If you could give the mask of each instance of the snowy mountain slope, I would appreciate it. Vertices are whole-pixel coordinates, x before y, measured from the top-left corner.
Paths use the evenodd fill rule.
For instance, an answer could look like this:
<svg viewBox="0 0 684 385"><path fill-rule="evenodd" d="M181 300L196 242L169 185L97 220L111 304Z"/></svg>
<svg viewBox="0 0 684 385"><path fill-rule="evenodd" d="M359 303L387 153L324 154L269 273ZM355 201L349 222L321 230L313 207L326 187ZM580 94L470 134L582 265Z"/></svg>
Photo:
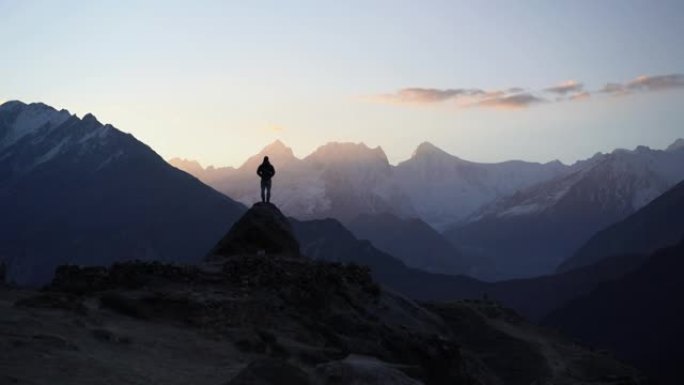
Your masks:
<svg viewBox="0 0 684 385"><path fill-rule="evenodd" d="M222 175L216 179L209 168L198 171L193 167L195 163L181 162L175 159L172 164L195 175L225 194L245 204L251 204L259 200L259 179L254 172L265 156L269 156L277 171L273 181L272 200L288 214L301 219L308 219L334 217L347 222L360 214L390 212L401 216L412 212L410 204L393 183L393 170L381 148L370 149L363 144L343 143L330 143L319 148L315 152L303 159L296 158L291 149L277 140L249 159L238 168L232 170L220 168Z"/></svg>
<svg viewBox="0 0 684 385"><path fill-rule="evenodd" d="M391 213L401 217L414 214L413 210L408 199L395 182L394 175L394 169L389 163L384 151L379 147L370 150L365 144L343 143L329 143L320 147L313 153L305 158L303 161L319 172L324 183L326 194L330 200L330 209L324 216L338 218L345 223L363 214Z"/></svg>
<svg viewBox="0 0 684 385"><path fill-rule="evenodd" d="M543 164L517 161L488 164L471 162L457 158L428 143L421 144L410 159L392 167L381 148L349 143L328 143L303 159L297 159L281 141L270 145L238 169L225 171L220 178L203 181L247 205L259 200L258 178L253 172L264 155L271 156L278 171L273 184L273 200L289 215L299 219L336 218L348 225L359 215L389 214L402 219L417 217L444 233L464 255L495 263L486 263L488 269L478 271L478 278L491 279L527 277L551 272L565 258L599 229L623 218L661 194L684 177L683 145L681 139L663 151L640 147L634 150L617 150L568 165L556 161Z"/></svg>
<svg viewBox="0 0 684 385"><path fill-rule="evenodd" d="M245 208L203 184L193 177L170 166L145 144L111 126L102 124L90 113L82 118L38 103L9 102L0 106L0 234L0 259L8 264L9 279L21 283L39 283L49 279L55 265L65 263L106 264L116 260L136 258L187 261L201 257Z"/></svg>
<svg viewBox="0 0 684 385"><path fill-rule="evenodd" d="M599 231L591 239L575 252L573 256L564 261L558 268L559 272L574 270L588 265L592 265L611 256L629 253L650 253L660 248L672 245L684 237L684 180L625 219Z"/></svg>
<svg viewBox="0 0 684 385"><path fill-rule="evenodd" d="M249 205L260 200L259 178L256 174L257 167L263 160L264 156L268 156L276 171L272 188L272 201L276 203L288 214L295 213L302 218L314 217L318 212L328 212L331 203L325 193L325 186L319 170L315 170L311 165L295 157L291 149L287 147L280 141L276 141L266 147L257 154L251 157L235 170L219 169L222 173L221 177L215 180L206 180L216 189L244 204Z"/></svg>
<svg viewBox="0 0 684 385"><path fill-rule="evenodd" d="M437 229L443 229L449 225L461 222L478 209L487 204L522 189L569 172L573 168L556 161L544 164L516 161L488 164L465 161L449 154L429 143L421 143L411 158L396 167L398 182L410 198L412 203L421 217Z"/></svg>
<svg viewBox="0 0 684 385"><path fill-rule="evenodd" d="M334 217L346 222L362 214L391 214L400 217L419 217L437 229L462 220L485 204L539 182L570 172L573 168L556 161L544 164L513 161L494 164L484 164L465 161L448 154L428 143L421 144L410 159L396 166L390 165L381 147L372 149L361 143L328 143L303 159L297 159L285 145L277 140L249 160L235 172L225 171L218 177L214 168L197 170L197 164L178 160L169 161L174 165L196 176L217 189L246 204L252 203L258 199L258 181L253 172L265 154L271 157L278 172L274 181L273 197L288 215L304 219Z"/></svg>
<svg viewBox="0 0 684 385"><path fill-rule="evenodd" d="M684 149L654 150L641 146L632 151L616 150L609 154L600 154L583 163L582 168L568 175L537 185L491 204L476 213L468 224L452 227L445 233L453 242L466 250L474 250L497 260L500 266L499 271L508 271L511 277L522 277L543 274L551 271L598 230L625 217L651 201L684 178Z"/></svg>

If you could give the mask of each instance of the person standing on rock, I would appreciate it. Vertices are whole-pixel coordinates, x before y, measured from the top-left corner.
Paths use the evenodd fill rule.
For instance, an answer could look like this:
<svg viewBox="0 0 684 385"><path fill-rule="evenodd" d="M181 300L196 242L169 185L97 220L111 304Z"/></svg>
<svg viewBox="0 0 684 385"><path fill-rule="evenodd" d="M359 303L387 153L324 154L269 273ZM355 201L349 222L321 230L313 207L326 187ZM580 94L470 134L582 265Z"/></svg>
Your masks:
<svg viewBox="0 0 684 385"><path fill-rule="evenodd" d="M261 198L262 202L270 202L271 186L271 179L275 174L275 170L273 166L269 161L268 156L265 156L262 164L258 167L257 171L257 175L261 177Z"/></svg>

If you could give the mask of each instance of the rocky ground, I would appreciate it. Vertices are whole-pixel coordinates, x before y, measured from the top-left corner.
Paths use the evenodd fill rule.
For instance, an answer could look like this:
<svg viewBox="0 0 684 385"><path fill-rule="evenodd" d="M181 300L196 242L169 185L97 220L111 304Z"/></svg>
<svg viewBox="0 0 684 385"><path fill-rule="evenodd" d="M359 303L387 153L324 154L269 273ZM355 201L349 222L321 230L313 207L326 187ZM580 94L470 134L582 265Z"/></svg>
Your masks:
<svg viewBox="0 0 684 385"><path fill-rule="evenodd" d="M365 267L312 261L296 253L297 249L289 243L289 223L263 224L267 221L286 221L273 206L258 206L244 216L200 267L137 262L116 264L109 268L64 266L59 268L52 284L40 291L11 288L0 288L0 384L19 384L459 384L639 384L645 381L632 369L599 352L587 350L559 336L528 323L511 311L489 301L467 301L445 304L419 304L376 285ZM279 229L275 237L254 235L266 228ZM273 246L274 239L286 240L283 253ZM270 252L252 247L265 239Z"/></svg>

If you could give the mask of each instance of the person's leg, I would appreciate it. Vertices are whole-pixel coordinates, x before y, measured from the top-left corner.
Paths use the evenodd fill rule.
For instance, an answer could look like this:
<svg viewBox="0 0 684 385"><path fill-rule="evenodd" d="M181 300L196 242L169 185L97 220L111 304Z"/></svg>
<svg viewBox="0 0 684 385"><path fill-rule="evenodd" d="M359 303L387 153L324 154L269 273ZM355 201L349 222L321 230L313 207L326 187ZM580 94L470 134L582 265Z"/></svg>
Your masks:
<svg viewBox="0 0 684 385"><path fill-rule="evenodd" d="M268 180L266 184L266 202L269 202L270 204L271 188L271 180Z"/></svg>
<svg viewBox="0 0 684 385"><path fill-rule="evenodd" d="M266 181L262 180L261 183L261 200L262 202L266 202L265 194L266 186Z"/></svg>

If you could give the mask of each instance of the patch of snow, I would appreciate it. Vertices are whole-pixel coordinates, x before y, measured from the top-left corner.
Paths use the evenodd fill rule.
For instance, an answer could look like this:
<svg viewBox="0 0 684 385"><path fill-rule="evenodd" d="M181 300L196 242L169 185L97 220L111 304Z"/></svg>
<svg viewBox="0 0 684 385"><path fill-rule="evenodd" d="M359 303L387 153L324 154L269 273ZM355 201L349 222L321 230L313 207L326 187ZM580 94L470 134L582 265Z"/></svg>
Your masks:
<svg viewBox="0 0 684 385"><path fill-rule="evenodd" d="M9 129L3 138L0 139L0 149L6 148L17 142L28 135L32 135L43 129L49 130L59 126L67 120L71 115L66 111L57 111L49 107L42 105L37 104L30 105L23 109L16 118L10 125Z"/></svg>
<svg viewBox="0 0 684 385"><path fill-rule="evenodd" d="M108 125L103 125L91 130L91 131L81 137L77 143L82 144L92 139L100 139L105 138L107 134L112 130L112 126Z"/></svg>
<svg viewBox="0 0 684 385"><path fill-rule="evenodd" d="M540 212L545 207L537 203L529 203L531 204L526 204L512 207L497 214L498 217L508 217L512 216L525 215Z"/></svg>
<svg viewBox="0 0 684 385"><path fill-rule="evenodd" d="M61 150L64 146L67 141L66 138L48 151L36 159L31 168L35 167L39 165L47 162L55 158L59 154Z"/></svg>

